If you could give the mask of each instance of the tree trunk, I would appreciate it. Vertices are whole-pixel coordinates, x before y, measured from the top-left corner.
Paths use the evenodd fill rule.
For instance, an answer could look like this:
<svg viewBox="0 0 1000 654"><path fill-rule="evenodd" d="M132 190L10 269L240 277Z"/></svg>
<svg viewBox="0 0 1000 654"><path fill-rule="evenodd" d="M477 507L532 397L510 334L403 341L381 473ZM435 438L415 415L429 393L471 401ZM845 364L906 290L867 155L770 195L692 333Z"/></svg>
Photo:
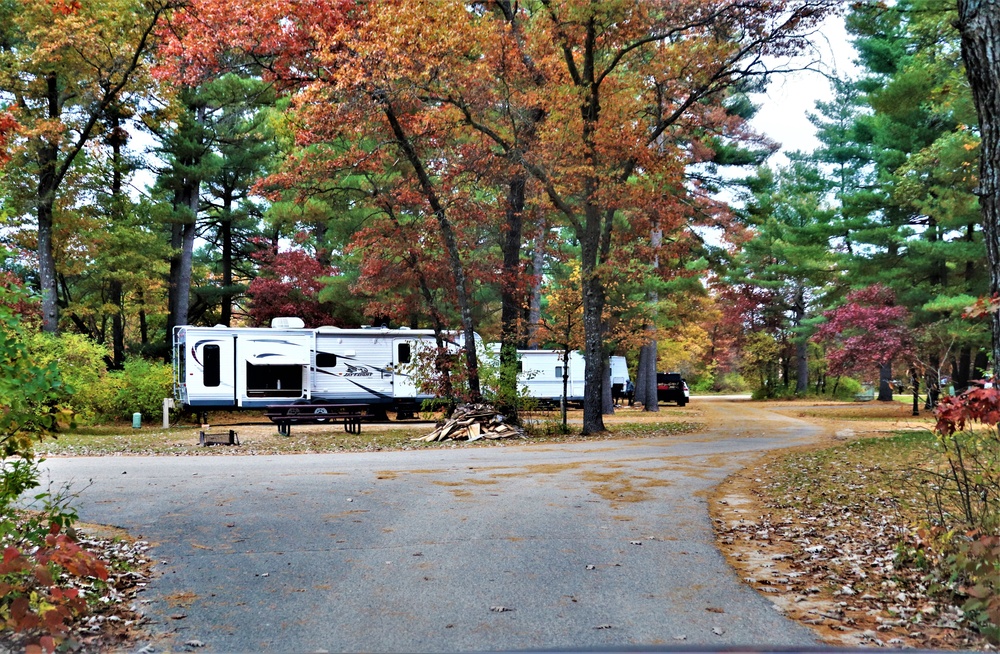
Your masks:
<svg viewBox="0 0 1000 654"><path fill-rule="evenodd" d="M960 393L966 390L969 386L972 362L972 352L970 346L966 345L960 349L957 364L954 368L953 373L953 382L956 393Z"/></svg>
<svg viewBox="0 0 1000 654"><path fill-rule="evenodd" d="M581 282L583 313L585 373L584 410L582 435L605 432L602 408L602 391L604 384L604 370L603 315L605 299L605 289L596 269L599 261L598 255L601 244L601 212L599 208L587 203L582 234L578 234L581 250ZM588 183L588 197L592 197L598 185L592 181Z"/></svg>
<svg viewBox="0 0 1000 654"><path fill-rule="evenodd" d="M185 325L189 323L190 294L191 290L193 255L193 248L196 232L196 221L181 225L180 236L181 248L177 281L175 309L175 325ZM197 202L195 194L193 201Z"/></svg>
<svg viewBox="0 0 1000 654"><path fill-rule="evenodd" d="M56 173L59 150L58 144L50 135L38 152L39 178L37 191L38 243L37 242L40 288L42 299L42 331L53 334L57 332L59 312L58 303L57 278L53 247L54 212L56 185ZM61 114L58 85L55 74L49 74L46 79L47 85L47 117L51 120L58 120Z"/></svg>
<svg viewBox="0 0 1000 654"><path fill-rule="evenodd" d="M611 376L610 357L605 356L602 365L603 372L602 375L602 389L601 394L602 410L602 414L607 415L612 415L615 413L614 400L611 387Z"/></svg>
<svg viewBox="0 0 1000 654"><path fill-rule="evenodd" d="M658 361L658 347L655 324L659 299L657 290L653 289L647 293L647 301L652 308L651 311L652 321L645 326L646 334L649 340L640 350L640 367L645 362L641 375L637 370L636 391L643 388L643 410L649 412L659 412L656 377ZM652 267L655 275L659 268L659 249L662 244L662 230L656 225L652 230L650 240L654 253Z"/></svg>
<svg viewBox="0 0 1000 654"><path fill-rule="evenodd" d="M234 201L234 191L228 188L224 192L222 213L219 228L221 251L222 283L223 289L220 312L220 324L231 327L233 295L232 291L233 281L233 248L232 225L232 209Z"/></svg>
<svg viewBox="0 0 1000 654"><path fill-rule="evenodd" d="M116 106L109 110L109 120L111 131L109 141L112 147L111 221L120 220L125 201L122 190L123 183L122 166L122 146L126 143L121 124L120 108ZM122 270L110 270L111 278L109 285L109 299L114 311L112 318L112 368L119 370L124 367L125 350L124 341L124 307L123 286L120 276Z"/></svg>
<svg viewBox="0 0 1000 654"><path fill-rule="evenodd" d="M165 338L166 350L166 358L168 362L172 356L173 327L188 324L188 314L192 273L193 247L196 231L196 224L193 220L188 223L175 223L171 225L171 245L173 252L170 262L170 274L168 293L168 313ZM175 204L182 205L182 197L176 197Z"/></svg>
<svg viewBox="0 0 1000 654"><path fill-rule="evenodd" d="M526 181L525 176L518 176L509 181L506 211L506 231L501 240L503 263L500 283L501 303L501 337L499 395L500 400L497 409L509 420L518 425L516 400L517 392L517 346L520 339L519 320L522 305L519 280L521 275L520 260Z"/></svg>
<svg viewBox="0 0 1000 654"><path fill-rule="evenodd" d="M989 291L991 298L1000 295L1000 47L1000 0L958 0L958 26L961 36L961 50L978 115L981 146L978 189L989 268ZM1000 311L991 314L993 363L995 374L1000 364Z"/></svg>
<svg viewBox="0 0 1000 654"><path fill-rule="evenodd" d="M798 333L795 340L796 352L796 395L803 395L808 393L809 378L808 357L808 341L804 334ZM800 282L796 290L793 323L796 328L801 328L806 312L805 289Z"/></svg>
<svg viewBox="0 0 1000 654"><path fill-rule="evenodd" d="M201 180L194 171L198 170L204 153L201 148L192 148L192 153L182 162L189 172L183 179L174 196L174 206L175 214L184 218L183 222L174 223L171 228L171 245L174 251L171 261L168 306L169 310L165 335L167 359L172 358L173 327L190 324L189 313L194 242L197 230L197 222L200 206L200 196ZM203 125L208 111L205 106L191 108L194 112L195 120L198 125Z"/></svg>
<svg viewBox="0 0 1000 654"><path fill-rule="evenodd" d="M657 343L656 339L652 339L640 348L635 384L635 395L636 401L642 403L644 411L654 412L658 410L656 379L658 354L657 349Z"/></svg>
<svg viewBox="0 0 1000 654"><path fill-rule="evenodd" d="M532 258L532 283L527 330L528 336L528 348L537 350L540 346L537 335L541 320L541 310L542 286L548 225L543 217L535 242Z"/></svg>
<svg viewBox="0 0 1000 654"><path fill-rule="evenodd" d="M889 402L893 400L892 377L892 360L880 365L880 371L878 401L884 401Z"/></svg>
<svg viewBox="0 0 1000 654"><path fill-rule="evenodd" d="M808 393L809 376L808 359L808 342L804 339L796 339L796 346L797 377L796 392L797 395L803 395Z"/></svg>

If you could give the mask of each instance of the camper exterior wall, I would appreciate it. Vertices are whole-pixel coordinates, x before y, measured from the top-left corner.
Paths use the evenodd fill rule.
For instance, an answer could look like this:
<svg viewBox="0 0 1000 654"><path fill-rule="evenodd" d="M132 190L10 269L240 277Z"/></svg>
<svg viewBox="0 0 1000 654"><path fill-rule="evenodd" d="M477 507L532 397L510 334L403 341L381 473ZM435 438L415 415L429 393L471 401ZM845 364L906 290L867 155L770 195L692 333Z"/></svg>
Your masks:
<svg viewBox="0 0 1000 654"><path fill-rule="evenodd" d="M351 330L319 329L316 338L316 357L313 363L313 395L340 402L385 405L412 410L423 401L434 397L428 394L417 394L416 381L409 373L409 365L421 349L437 347L432 330L372 329Z"/></svg>
<svg viewBox="0 0 1000 654"><path fill-rule="evenodd" d="M520 393L538 401L557 403L561 401L563 394L563 373L565 353L561 350L517 350L519 365L518 380ZM584 375L585 365L583 355L576 351L571 351L569 361L569 373L566 393L568 402L582 402L584 395ZM498 363L500 344L492 343L487 348L494 360L494 365Z"/></svg>
<svg viewBox="0 0 1000 654"><path fill-rule="evenodd" d="M175 329L174 346L175 376L175 397L184 405L196 408L261 407L274 403L275 398L286 403L308 398L307 372L312 350L312 335L308 331L294 330L183 326Z"/></svg>
<svg viewBox="0 0 1000 654"><path fill-rule="evenodd" d="M214 408L255 408L312 401L345 404L365 404L388 409L414 411L428 395L418 395L407 366L422 348L434 348L436 343L432 330L389 329L385 328L345 329L326 327L313 329L241 328L180 326L174 331L174 396L184 407L203 410ZM462 339L458 338L454 349L460 348Z"/></svg>

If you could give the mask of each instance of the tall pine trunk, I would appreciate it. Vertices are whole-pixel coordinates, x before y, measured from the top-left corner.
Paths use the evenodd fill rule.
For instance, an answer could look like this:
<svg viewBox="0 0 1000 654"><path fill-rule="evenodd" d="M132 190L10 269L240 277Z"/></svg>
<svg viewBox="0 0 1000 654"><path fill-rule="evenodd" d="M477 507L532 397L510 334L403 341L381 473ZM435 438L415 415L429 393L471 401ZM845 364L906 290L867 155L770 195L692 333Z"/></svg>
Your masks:
<svg viewBox="0 0 1000 654"><path fill-rule="evenodd" d="M585 373L584 406L582 435L605 432L602 410L603 406L604 367L603 317L605 290L596 270L600 235L600 213L597 207L590 205L587 211L583 237L580 238L582 266L581 284L583 311Z"/></svg>
<svg viewBox="0 0 1000 654"><path fill-rule="evenodd" d="M117 106L109 110L109 124L111 133L108 140L112 148L112 178L111 193L112 221L121 220L125 201L123 194L122 155L122 147L125 143L125 134L121 126L121 116ZM109 299L114 311L112 318L112 367L121 370L124 366L125 351L124 338L124 308L123 285L120 275L122 271L112 270L109 285Z"/></svg>
<svg viewBox="0 0 1000 654"><path fill-rule="evenodd" d="M961 36L961 50L979 119L981 146L978 190L989 269L989 292L992 297L1000 296L1000 45L1000 0L958 0L958 26ZM994 312L991 317L993 362L995 374L1000 364L1000 313Z"/></svg>
<svg viewBox="0 0 1000 654"><path fill-rule="evenodd" d="M644 411L658 412L658 400L656 376L658 361L658 345L656 337L656 318L659 299L658 291L654 289L647 292L647 301L651 307L652 320L645 327L646 334L649 340L640 350L640 360L634 385L636 397L642 403ZM662 244L662 230L655 224L650 236L650 243L654 251L654 257L652 265L654 274L658 274L659 266L659 249Z"/></svg>
<svg viewBox="0 0 1000 654"><path fill-rule="evenodd" d="M808 357L808 340L804 334L798 333L795 340L796 364L796 395L803 395L808 393L809 378ZM800 281L796 290L795 299L793 323L796 328L800 328L805 317L806 310L805 301L805 287Z"/></svg>
<svg viewBox="0 0 1000 654"><path fill-rule="evenodd" d="M232 289L233 283L233 249L232 226L232 212L233 198L231 192L227 192L224 201L224 205L220 225L221 259L223 292L221 302L220 323L226 326L231 326L233 295Z"/></svg>
<svg viewBox="0 0 1000 654"><path fill-rule="evenodd" d="M539 349L540 343L537 335L541 322L541 312L542 286L545 256L545 248L548 227L547 221L543 218L539 227L539 232L536 236L532 258L532 281L527 329L529 349Z"/></svg>

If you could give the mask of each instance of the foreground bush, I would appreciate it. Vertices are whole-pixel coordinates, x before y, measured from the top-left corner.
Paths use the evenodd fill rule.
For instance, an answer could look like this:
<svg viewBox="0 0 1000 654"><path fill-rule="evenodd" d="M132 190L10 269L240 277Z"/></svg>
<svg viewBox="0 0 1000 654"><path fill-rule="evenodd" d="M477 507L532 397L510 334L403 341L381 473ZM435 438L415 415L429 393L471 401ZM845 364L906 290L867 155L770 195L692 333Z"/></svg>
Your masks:
<svg viewBox="0 0 1000 654"><path fill-rule="evenodd" d="M1000 432L997 428L1000 417L1000 390L975 388L960 395L944 398L936 409L938 444L946 465L923 469L928 509L936 544L941 551L951 576L944 582L965 599L963 609L975 618L985 634L995 643L1000 642Z"/></svg>
<svg viewBox="0 0 1000 654"><path fill-rule="evenodd" d="M55 353L48 359L38 356L29 346L31 338L26 335L8 297L17 292L0 287L0 360L4 373L0 378L0 548L2 552L0 563L0 637L6 645L29 651L55 651L64 639L72 621L87 612L87 602L79 588L107 578L107 569L96 556L82 549L66 532L77 516L47 493L36 494L34 498L46 508L42 512L29 515L18 510L16 504L23 495L39 487L38 462L35 457L34 442L45 437L55 428L62 411L59 402L71 396L71 389L62 381Z"/></svg>

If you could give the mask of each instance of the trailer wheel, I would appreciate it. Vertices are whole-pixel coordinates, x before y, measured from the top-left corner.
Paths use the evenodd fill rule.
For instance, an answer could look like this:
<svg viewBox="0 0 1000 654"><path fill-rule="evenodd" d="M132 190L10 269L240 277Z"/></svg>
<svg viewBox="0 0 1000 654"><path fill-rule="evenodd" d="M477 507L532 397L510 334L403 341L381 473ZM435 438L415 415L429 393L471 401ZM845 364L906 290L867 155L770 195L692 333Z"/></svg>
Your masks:
<svg viewBox="0 0 1000 654"><path fill-rule="evenodd" d="M313 412L315 422L320 423L324 423L328 422L329 418L327 417L328 411L325 407L316 407Z"/></svg>
<svg viewBox="0 0 1000 654"><path fill-rule="evenodd" d="M310 409L304 408L311 404L309 400L300 399L293 402L289 407L286 414L290 418L289 422L292 423L298 422L299 417L308 421L307 415L313 412Z"/></svg>

